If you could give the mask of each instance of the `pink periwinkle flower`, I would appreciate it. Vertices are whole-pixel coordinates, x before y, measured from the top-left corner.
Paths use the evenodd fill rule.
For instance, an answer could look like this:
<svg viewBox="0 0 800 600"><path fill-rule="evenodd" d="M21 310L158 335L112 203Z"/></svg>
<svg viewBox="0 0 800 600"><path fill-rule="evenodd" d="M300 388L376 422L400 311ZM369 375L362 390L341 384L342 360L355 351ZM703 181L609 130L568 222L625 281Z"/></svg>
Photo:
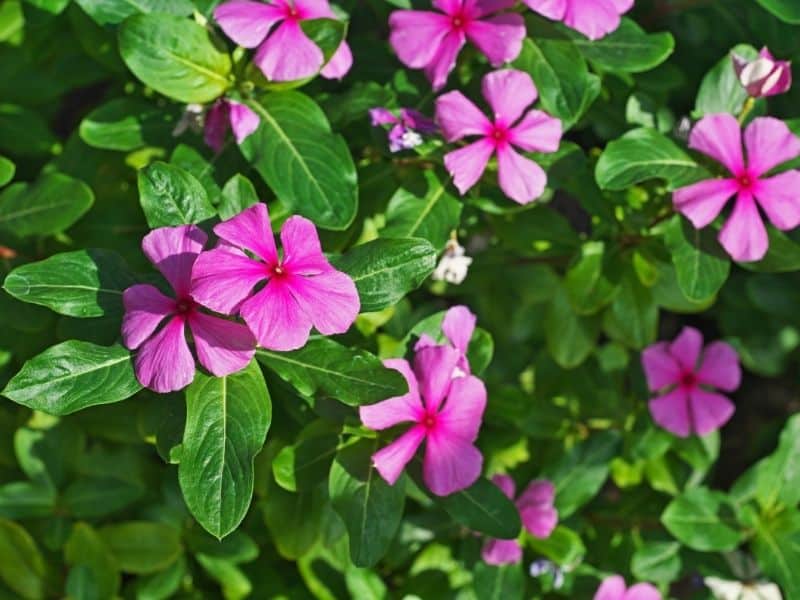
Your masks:
<svg viewBox="0 0 800 600"><path fill-rule="evenodd" d="M703 117L691 131L689 146L713 158L724 165L730 173L730 177L706 180L675 190L673 196L674 207L689 219L696 228L706 227L715 219L732 196L736 196L734 207L718 237L723 247L736 261L757 261L764 257L768 248L768 236L759 210L759 206L774 226L782 230L790 230L800 225L800 170L789 170L771 177L765 176L771 169L800 155L800 141L781 120L769 117L756 118L744 131L745 158L742 147L742 130L736 118L729 114L716 114Z"/></svg>
<svg viewBox="0 0 800 600"><path fill-rule="evenodd" d="M471 371L467 356L469 344L475 329L477 318L465 305L457 305L448 309L442 321L441 328L442 332L449 343L459 354L456 366L455 376L470 375ZM418 351L423 348L437 345L437 341L427 334L422 334L416 344L413 350Z"/></svg>
<svg viewBox="0 0 800 600"><path fill-rule="evenodd" d="M389 359L383 362L385 366L396 370L404 376L410 389L407 394L385 400L376 404L360 407L360 417L363 424L372 430L383 430L402 423L412 423L411 427L393 442L373 455L372 459L377 472L393 486L424 440L426 444L423 462L423 478L429 489L438 496L445 496L468 487L476 481L481 472L483 457L474 444L480 428L486 403L486 390L482 381L473 376L452 377L459 358L458 350L448 346L429 346L416 352L413 369L404 359Z"/></svg>
<svg viewBox="0 0 800 600"><path fill-rule="evenodd" d="M764 47L760 52L758 58L751 60L732 53L731 56L734 68L740 83L751 97L758 98L772 96L787 92L791 88L792 82L791 61L776 61L768 49Z"/></svg>
<svg viewBox="0 0 800 600"><path fill-rule="evenodd" d="M202 254L194 264L192 275L193 296L200 303L223 314L240 314L255 335L260 345L269 349L285 351L300 348L307 342L312 326L325 335L344 333L353 323L360 309L360 303L355 284L349 276L333 268L323 254L316 229L312 222L300 216L291 216L281 228L282 256L278 255L266 205L258 203L214 227L214 232L222 241L216 248ZM245 250L256 258L246 255Z"/></svg>
<svg viewBox="0 0 800 600"><path fill-rule="evenodd" d="M582 33L591 40L599 39L616 30L620 24L621 16L632 8L635 0L522 0L526 5L534 11L550 19L563 22L567 26Z"/></svg>
<svg viewBox="0 0 800 600"><path fill-rule="evenodd" d="M352 55L348 44L344 40L329 61L325 65L323 52L303 31L300 25L301 21L320 18L335 18L327 0L275 0L269 4L250 0L232 0L215 7L214 17L226 35L239 45L246 48L258 48L253 61L270 81L292 81L311 77L319 72L324 78L341 79L347 73L352 65Z"/></svg>
<svg viewBox="0 0 800 600"><path fill-rule="evenodd" d="M457 57L467 40L476 46L487 58L494 68L518 58L526 32L523 17L514 13L495 14L514 6L514 0L433 0L433 6L441 12L410 10L396 10L389 17L390 42L402 63L413 69L422 69L435 90L441 89L455 66Z"/></svg>
<svg viewBox="0 0 800 600"><path fill-rule="evenodd" d="M130 350L138 350L135 359L135 373L141 384L160 393L164 393L181 389L192 381L195 373L195 362L186 339L186 325L191 332L197 357L202 366L216 376L224 376L242 369L249 363L254 354L256 341L251 332L243 325L206 313L193 296L194 289L191 282L192 267L207 241L206 233L194 225L158 228L145 236L142 242L143 252L168 281L175 293L175 298L166 297L154 286L147 284L136 284L126 289L122 295L125 312L122 323L122 335L124 343Z"/></svg>
<svg viewBox="0 0 800 600"><path fill-rule="evenodd" d="M447 141L453 142L468 136L481 136L478 140L444 155L445 167L454 179L454 184L462 195L475 185L483 173L489 160L493 155L497 156L499 186L508 197L521 204L527 204L542 195L547 181L546 173L538 164L516 152L514 146L525 151L554 152L558 149L562 132L561 121L538 110L525 111L537 98L538 92L530 76L522 71L508 69L490 72L482 79L482 93L494 113L493 120L488 119L476 106L459 91L452 91L439 97L436 102L436 119Z"/></svg>
<svg viewBox="0 0 800 600"><path fill-rule="evenodd" d="M536 480L531 482L515 503L525 528L533 536L542 539L548 538L557 525L559 515L553 505L555 497L555 488L551 482L544 480ZM482 557L485 562L492 565L516 564L522 559L522 548L516 540L489 539L482 549ZM491 479L503 492L509 499L513 500L516 488L513 479L506 475L496 475Z"/></svg>
<svg viewBox="0 0 800 600"><path fill-rule="evenodd" d="M394 152L413 148L423 143L422 136L436 132L438 128L433 121L414 109L401 108L398 115L383 107L377 107L369 110L372 127L391 125L388 135L390 152Z"/></svg>
<svg viewBox="0 0 800 600"><path fill-rule="evenodd" d="M229 129L233 131L237 144L240 144L257 129L260 123L260 119L256 113L245 104L225 98L221 98L212 105L205 118L204 133L204 142L216 152L221 152Z"/></svg>
<svg viewBox="0 0 800 600"><path fill-rule="evenodd" d="M660 592L652 584L646 583L639 583L629 588L627 587L624 578L618 575L613 575L604 579L594 595L594 600L663 600Z"/></svg>
<svg viewBox="0 0 800 600"><path fill-rule="evenodd" d="M732 402L725 396L715 392L714 387L729 393L739 388L741 373L737 352L727 343L720 341L711 342L704 350L702 334L695 328L685 327L672 343L659 342L648 347L642 352L642 362L649 390L660 394L649 402L651 416L658 425L680 437L686 437L692 434L705 435L723 426L733 415L735 408Z"/></svg>

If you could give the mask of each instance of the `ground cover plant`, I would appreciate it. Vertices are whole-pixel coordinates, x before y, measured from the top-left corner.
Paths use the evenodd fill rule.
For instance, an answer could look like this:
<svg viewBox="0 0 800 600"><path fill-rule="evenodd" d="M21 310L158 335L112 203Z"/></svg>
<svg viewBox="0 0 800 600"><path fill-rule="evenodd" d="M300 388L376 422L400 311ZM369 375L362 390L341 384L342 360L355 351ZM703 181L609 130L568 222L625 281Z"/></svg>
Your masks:
<svg viewBox="0 0 800 600"><path fill-rule="evenodd" d="M800 426L797 373L800 341L800 93L792 83L793 61L800 59L800 4L788 0L229 0L3 0L0 14L0 598L96 600L190 598L448 599L800 600Z"/></svg>

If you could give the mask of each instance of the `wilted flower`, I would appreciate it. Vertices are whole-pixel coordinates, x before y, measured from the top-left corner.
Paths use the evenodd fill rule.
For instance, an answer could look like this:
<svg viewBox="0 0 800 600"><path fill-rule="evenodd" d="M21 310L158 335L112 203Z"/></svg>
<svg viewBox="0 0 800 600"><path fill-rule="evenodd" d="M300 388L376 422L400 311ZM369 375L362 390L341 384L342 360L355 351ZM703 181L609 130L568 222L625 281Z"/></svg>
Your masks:
<svg viewBox="0 0 800 600"><path fill-rule="evenodd" d="M604 579L596 592L593 600L663 600L660 592L652 585L648 583L639 583L629 588L626 587L625 581L620 575L614 575Z"/></svg>
<svg viewBox="0 0 800 600"><path fill-rule="evenodd" d="M733 65L740 83L751 97L756 98L771 96L787 92L791 87L792 82L791 63L787 61L776 61L768 49L764 47L760 52L758 58L750 60L733 53L731 55Z"/></svg>
<svg viewBox="0 0 800 600"><path fill-rule="evenodd" d="M635 0L522 0L526 5L536 12L548 18L558 21L562 21L565 25L582 33L590 39L595 40L601 38L619 28L620 16L632 8Z"/></svg>
<svg viewBox="0 0 800 600"><path fill-rule="evenodd" d="M457 285L462 283L468 274L468 269L474 260L465 254L465 249L458 242L456 238L451 238L447 243L445 251L432 275L433 280L444 281Z"/></svg>
<svg viewBox="0 0 800 600"><path fill-rule="evenodd" d="M390 151L395 152L413 148L423 143L422 136L436 132L437 128L433 121L414 109L401 108L398 115L383 107L377 107L369 110L372 126L391 125L388 136Z"/></svg>

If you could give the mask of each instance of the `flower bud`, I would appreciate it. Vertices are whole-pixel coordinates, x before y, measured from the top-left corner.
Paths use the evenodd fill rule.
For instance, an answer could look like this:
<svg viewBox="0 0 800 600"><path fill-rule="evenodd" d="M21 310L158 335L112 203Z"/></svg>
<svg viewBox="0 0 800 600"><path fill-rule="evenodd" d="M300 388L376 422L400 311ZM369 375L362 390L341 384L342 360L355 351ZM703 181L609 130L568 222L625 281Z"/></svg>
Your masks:
<svg viewBox="0 0 800 600"><path fill-rule="evenodd" d="M756 59L750 60L736 54L732 54L733 65L740 83L751 97L758 98L784 93L790 89L792 80L791 65L790 61L776 61L767 48L763 48Z"/></svg>

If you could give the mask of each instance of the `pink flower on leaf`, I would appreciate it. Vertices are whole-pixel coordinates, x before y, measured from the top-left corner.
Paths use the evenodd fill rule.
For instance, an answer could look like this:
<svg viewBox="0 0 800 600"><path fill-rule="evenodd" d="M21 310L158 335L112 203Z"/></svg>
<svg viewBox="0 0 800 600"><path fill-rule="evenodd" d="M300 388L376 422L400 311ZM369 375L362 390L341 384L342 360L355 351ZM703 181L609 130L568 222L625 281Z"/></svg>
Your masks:
<svg viewBox="0 0 800 600"><path fill-rule="evenodd" d="M620 24L620 16L632 8L635 0L522 0L526 5L534 11L552 20L561 21L567 26L582 33L588 38L594 40L599 39L616 30Z"/></svg>
<svg viewBox="0 0 800 600"><path fill-rule="evenodd" d="M489 160L493 155L497 156L499 186L508 197L521 204L532 202L543 193L547 180L544 170L536 163L518 153L514 147L530 152L554 152L558 149L562 132L561 121L538 110L525 111L537 98L538 92L530 76L524 72L509 69L488 73L482 80L482 93L494 113L493 120L488 119L478 108L459 91L453 91L440 96L436 102L436 119L447 141L454 142L468 136L480 136L478 140L445 155L445 166L454 179L454 184L462 195L475 185L483 173Z"/></svg>
<svg viewBox="0 0 800 600"><path fill-rule="evenodd" d="M703 339L700 331L686 326L672 343L660 342L650 346L642 352L642 362L649 390L660 394L649 402L651 415L656 423L677 436L686 437L692 434L705 435L723 426L733 415L735 408L732 402L725 396L715 392L714 387L730 393L740 387L741 373L737 352L728 344L717 340L703 349Z"/></svg>
<svg viewBox="0 0 800 600"><path fill-rule="evenodd" d="M204 142L216 152L221 152L229 129L233 131L237 144L240 144L257 129L260 123L260 119L256 113L245 104L225 98L221 98L214 103L206 115L204 129Z"/></svg>
<svg viewBox="0 0 800 600"><path fill-rule="evenodd" d="M175 298L166 297L154 285L138 284L127 288L123 294L124 314L122 325L122 335L125 345L132 350L138 349L135 359L136 376L142 385L161 393L178 390L191 383L195 372L195 362L186 339L186 325L191 331L197 356L201 364L215 376L224 376L242 369L251 361L255 350L255 338L245 326L204 312L193 296L194 289L191 283L192 267L207 241L207 235L195 225L158 228L148 234L142 241L143 252L169 282L175 293Z"/></svg>
<svg viewBox="0 0 800 600"><path fill-rule="evenodd" d="M253 61L268 79L274 81L294 81L314 76L319 72L322 76L331 79L340 79L348 72L352 64L352 55L348 44L343 41L326 65L322 50L304 33L300 25L301 21L320 18L335 18L327 0L275 0L269 4L248 0L231 0L216 7L214 11L215 18L226 35L239 45L246 48L258 48Z"/></svg>
<svg viewBox="0 0 800 600"><path fill-rule="evenodd" d="M282 256L278 255L266 205L258 203L230 219L215 226L214 231L222 241L216 248L201 255L195 263L192 274L193 295L197 301L220 313L227 314L239 313L255 335L260 345L269 349L286 351L302 347L308 339L313 326L324 335L344 333L352 325L360 309L360 302L355 285L349 276L333 268L323 254L316 229L312 222L300 216L291 216L281 228ZM256 257L251 258L245 250Z"/></svg>
<svg viewBox="0 0 800 600"><path fill-rule="evenodd" d="M392 443L375 453L372 458L377 471L390 485L394 485L424 440L426 445L423 463L423 479L434 495L445 496L466 488L474 483L480 475L483 459L481 454L474 444L480 428L486 403L486 390L482 381L473 376L452 377L460 356L457 350L448 346L429 346L416 352L413 369L404 359L390 359L383 362L385 366L396 370L404 376L409 386L408 394L385 400L376 404L360 407L360 417L363 424L372 430L383 430L402 423L412 423L411 427Z"/></svg>
<svg viewBox="0 0 800 600"><path fill-rule="evenodd" d="M765 176L770 170L800 155L800 141L781 120L769 117L755 118L742 134L741 127L734 116L727 114L708 115L697 123L691 133L689 146L713 158L723 164L731 175L726 178L705 180L673 191L673 201L676 209L687 217L697 229L707 226L718 216L730 198L736 196L734 207L719 235L719 242L736 261L757 261L763 258L768 248L768 238L759 207L774 226L782 230L790 230L800 225L800 170L791 170L769 177ZM742 136L746 153L746 159L742 146Z"/></svg>
<svg viewBox="0 0 800 600"><path fill-rule="evenodd" d="M733 53L731 56L734 68L740 83L751 97L756 98L766 97L785 93L791 88L792 80L791 61L776 61L768 49L764 47L760 52L758 58L750 60Z"/></svg>
<svg viewBox="0 0 800 600"><path fill-rule="evenodd" d="M459 354L455 375L459 376L472 374L467 356L468 349L475 327L477 318L466 306L458 305L448 309L442 321L441 328L445 337ZM415 345L414 350L418 351L423 348L437 345L437 341L427 334L422 334Z"/></svg>
<svg viewBox="0 0 800 600"><path fill-rule="evenodd" d="M625 585L625 581L620 575L614 575L604 579L595 594L593 600L663 600L659 590L649 583L639 583L629 588Z"/></svg>
<svg viewBox="0 0 800 600"><path fill-rule="evenodd" d="M467 40L476 46L488 59L492 66L497 67L518 58L526 32L523 17L514 13L496 14L500 11L513 7L515 0L433 0L433 4L440 12L409 10L394 11L389 17L390 42L401 62L412 69L424 69L426 75L435 90L441 89L445 84L449 74L455 66L457 57Z"/></svg>

